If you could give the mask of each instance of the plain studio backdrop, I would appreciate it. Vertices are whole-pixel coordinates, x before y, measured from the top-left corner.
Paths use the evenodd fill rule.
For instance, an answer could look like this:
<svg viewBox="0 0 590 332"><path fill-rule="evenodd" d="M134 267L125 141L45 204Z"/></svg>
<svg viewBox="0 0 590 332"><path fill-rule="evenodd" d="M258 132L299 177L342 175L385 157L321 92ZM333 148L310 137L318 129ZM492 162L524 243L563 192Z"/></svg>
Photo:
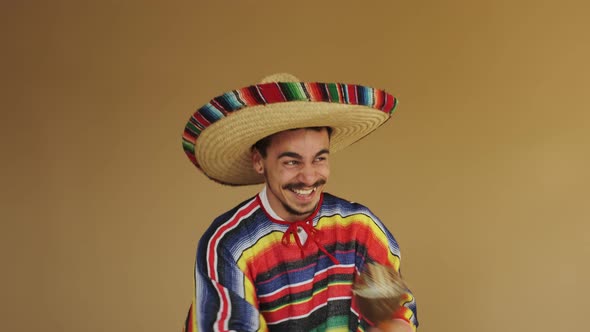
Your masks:
<svg viewBox="0 0 590 332"><path fill-rule="evenodd" d="M388 91L399 98L399 106L390 121L371 136L334 155L328 192L368 205L394 232L402 248L402 270L417 299L422 331L586 331L589 309L590 171L590 6L587 1L469 1L174 1L3 1L1 5L1 152L1 331L180 331L192 296L195 249L198 239L212 219L258 191L260 186L234 188L217 185L195 170L181 149L181 133L191 113L216 95L251 84L274 72L290 72L303 80L365 84Z"/></svg>

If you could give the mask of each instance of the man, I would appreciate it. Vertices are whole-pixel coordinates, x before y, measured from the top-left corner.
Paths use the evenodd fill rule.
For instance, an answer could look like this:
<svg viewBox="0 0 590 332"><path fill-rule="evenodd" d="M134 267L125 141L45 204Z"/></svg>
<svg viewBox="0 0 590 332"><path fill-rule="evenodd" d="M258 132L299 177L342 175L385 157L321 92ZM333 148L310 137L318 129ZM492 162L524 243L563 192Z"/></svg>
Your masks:
<svg viewBox="0 0 590 332"><path fill-rule="evenodd" d="M400 255L397 242L381 221L364 206L349 202L324 192L330 173L330 154L359 140L388 120L396 104L395 98L385 92L364 86L332 83L304 83L287 74L277 74L266 79L260 84L236 90L215 98L196 112L190 119L183 136L183 146L189 158L205 175L220 183L234 185L264 184L261 192L215 219L199 242L195 272L196 290L186 323L185 331L272 331L367 331L373 323L362 316L353 297L352 286L356 276L369 263L388 265L399 271ZM418 325L414 298L408 290L386 326L389 331L412 331Z"/></svg>

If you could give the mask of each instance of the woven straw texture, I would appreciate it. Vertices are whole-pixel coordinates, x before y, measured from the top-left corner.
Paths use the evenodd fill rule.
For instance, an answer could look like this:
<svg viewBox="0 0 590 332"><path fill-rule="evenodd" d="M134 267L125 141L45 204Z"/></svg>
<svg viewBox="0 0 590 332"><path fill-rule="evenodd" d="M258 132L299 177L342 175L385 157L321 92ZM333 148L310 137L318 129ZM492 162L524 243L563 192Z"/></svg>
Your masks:
<svg viewBox="0 0 590 332"><path fill-rule="evenodd" d="M333 83L313 83L293 82L296 78L288 74L279 74L271 78L267 78L259 85L252 86L230 92L215 98L195 112L188 123L183 134L183 147L190 160L211 179L224 184L235 185L246 185L264 182L264 178L253 170L251 159L251 146L263 137L288 129L318 126L330 126L333 130L331 140L331 152L336 152L366 136L389 119L397 103L396 99L383 91L364 86ZM272 82L273 79L280 79L285 82Z"/></svg>

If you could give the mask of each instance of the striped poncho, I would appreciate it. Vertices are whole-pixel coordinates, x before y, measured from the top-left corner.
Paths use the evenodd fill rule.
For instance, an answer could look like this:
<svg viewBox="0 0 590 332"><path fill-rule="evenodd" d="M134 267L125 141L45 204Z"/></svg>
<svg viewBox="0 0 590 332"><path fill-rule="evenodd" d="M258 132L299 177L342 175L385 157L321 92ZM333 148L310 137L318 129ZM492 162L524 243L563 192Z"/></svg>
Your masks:
<svg viewBox="0 0 590 332"><path fill-rule="evenodd" d="M370 324L360 316L352 297L352 284L355 276L366 263L373 262L391 265L399 269L400 255L397 243L385 226L364 206L324 193L316 211L306 220L295 222L286 222L279 219L270 207L264 192L244 202L216 219L202 237L198 247L195 273L196 291L186 322L186 331L366 331ZM408 290L403 305L394 317L404 319L417 328L416 304L412 295Z"/></svg>

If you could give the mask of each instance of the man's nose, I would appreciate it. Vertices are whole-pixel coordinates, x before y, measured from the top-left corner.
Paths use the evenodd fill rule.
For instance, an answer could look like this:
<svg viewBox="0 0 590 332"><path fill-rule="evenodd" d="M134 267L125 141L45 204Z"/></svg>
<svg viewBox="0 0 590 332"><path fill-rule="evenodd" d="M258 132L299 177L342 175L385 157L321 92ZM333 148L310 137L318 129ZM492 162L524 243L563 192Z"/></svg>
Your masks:
<svg viewBox="0 0 590 332"><path fill-rule="evenodd" d="M312 186L317 180L318 176L317 171L314 166L310 164L307 164L302 167L300 172L299 175L299 180L306 185Z"/></svg>

